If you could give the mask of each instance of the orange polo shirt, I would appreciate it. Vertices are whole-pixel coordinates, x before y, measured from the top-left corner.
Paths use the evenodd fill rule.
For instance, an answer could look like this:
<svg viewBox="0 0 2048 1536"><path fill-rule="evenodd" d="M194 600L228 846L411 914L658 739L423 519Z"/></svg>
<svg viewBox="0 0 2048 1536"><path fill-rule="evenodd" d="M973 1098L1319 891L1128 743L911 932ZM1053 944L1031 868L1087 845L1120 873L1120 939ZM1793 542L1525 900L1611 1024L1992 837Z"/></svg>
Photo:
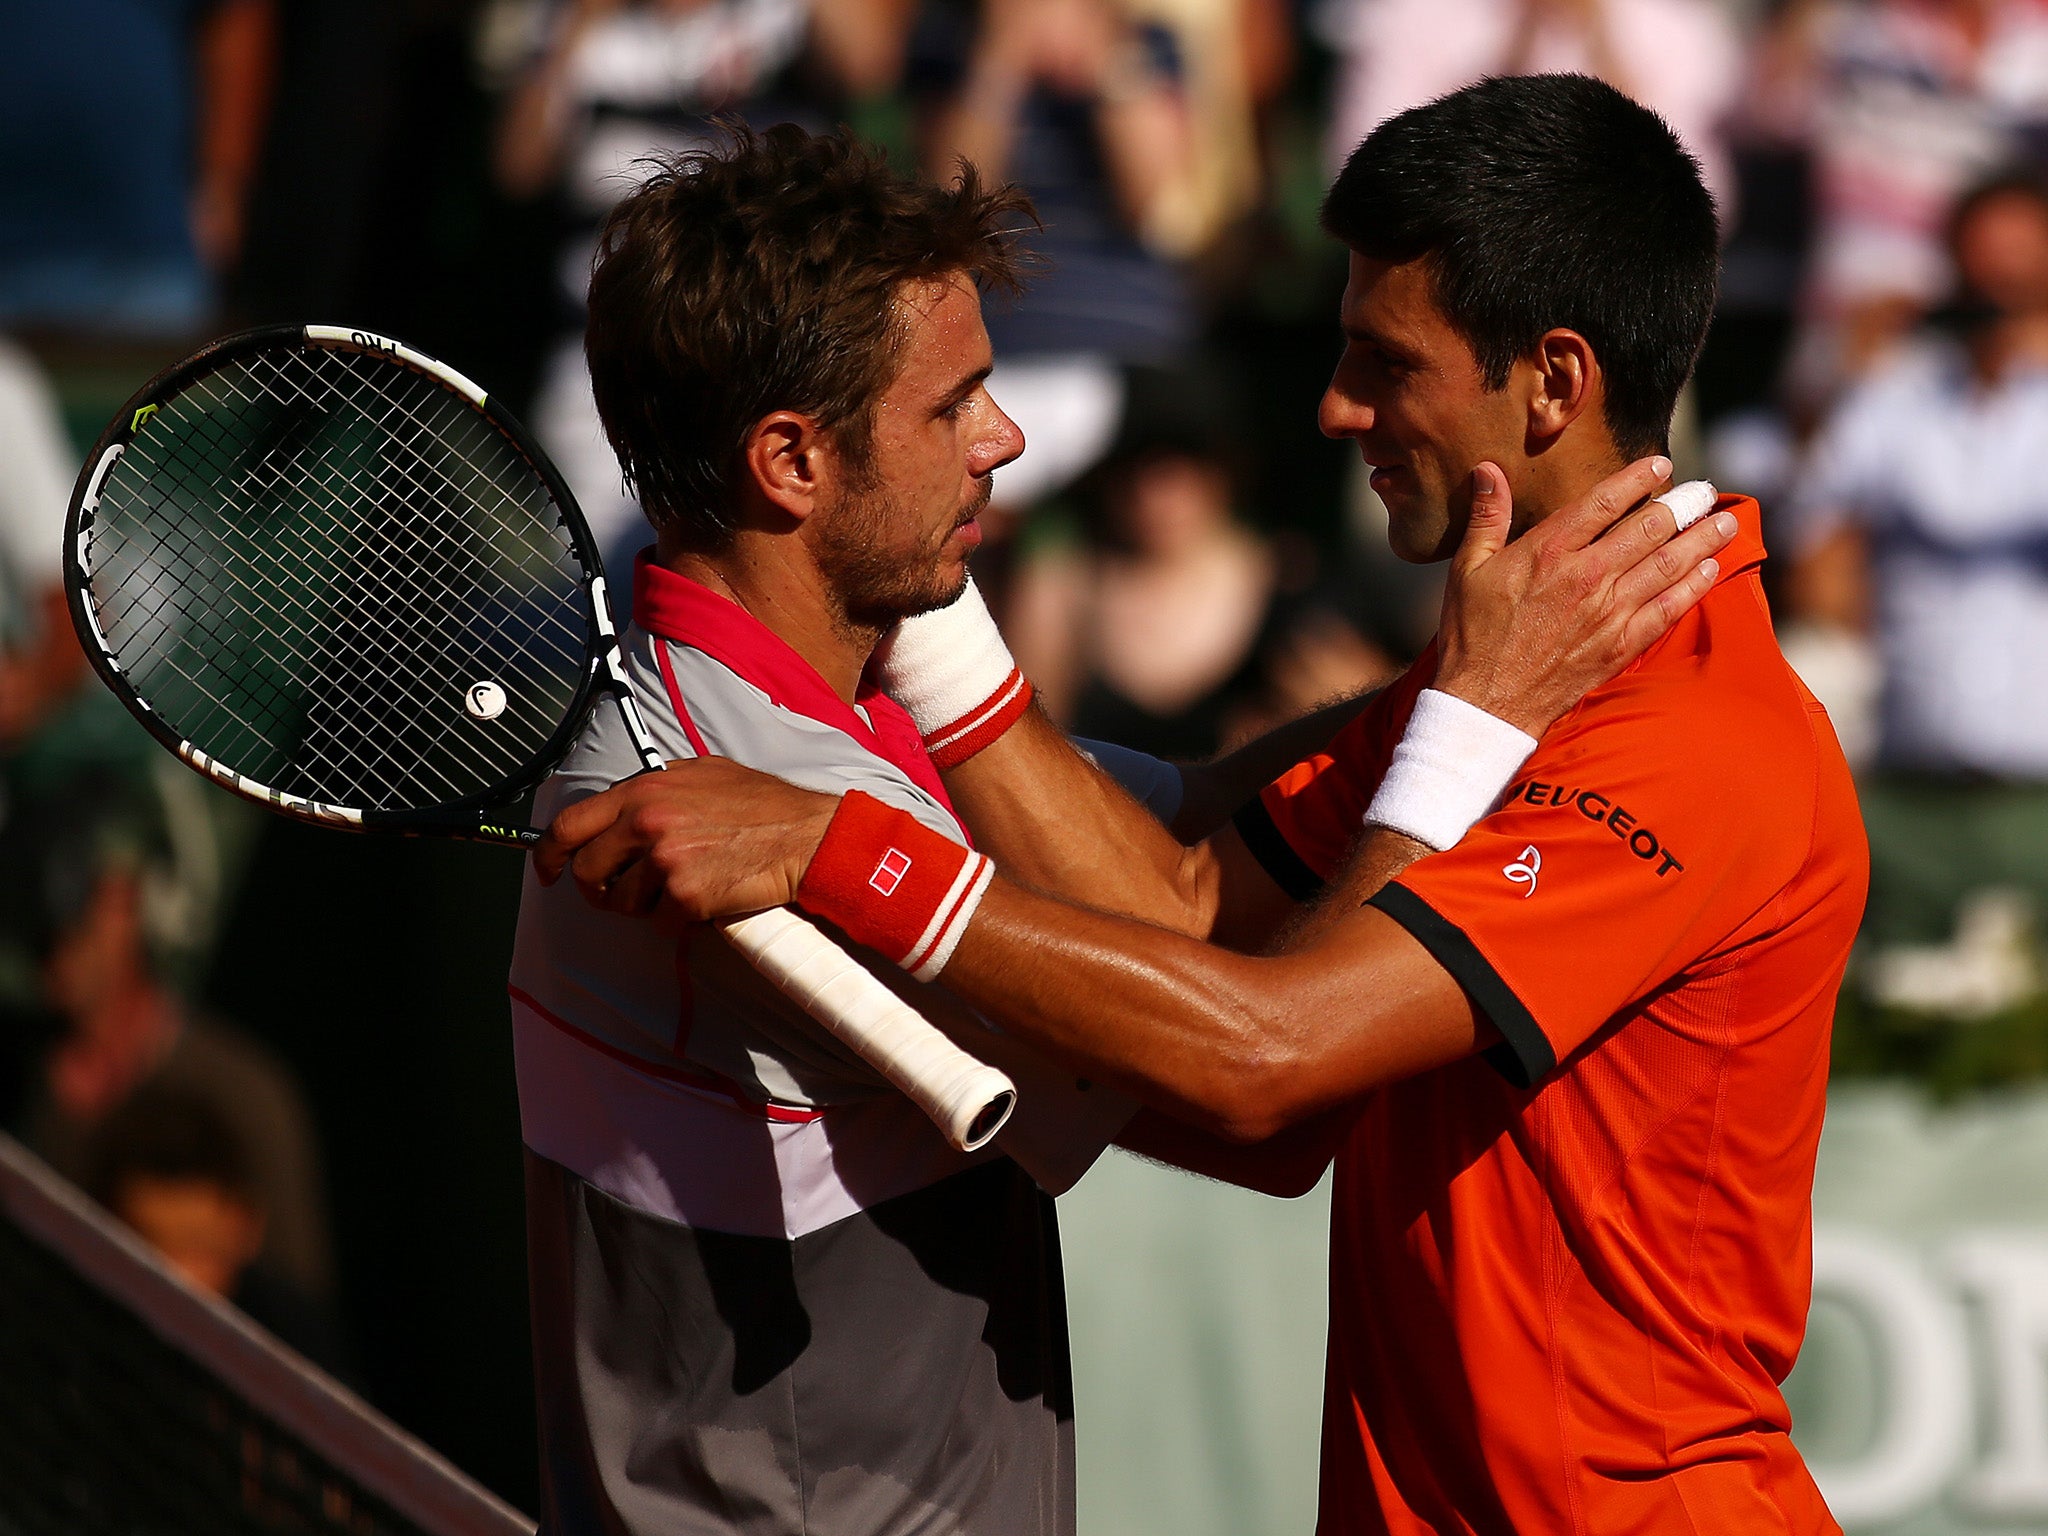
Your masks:
<svg viewBox="0 0 2048 1536"><path fill-rule="evenodd" d="M1722 498L1743 524L1715 590L1650 651L1549 730L1501 805L1451 850L1422 859L1373 899L1454 975L1503 1037L1493 1050L1375 1092L1337 1161L1320 1521L1323 1536L1371 1532L1831 1532L1837 1529L1795 1448L1780 1387L1803 1337L1810 1292L1812 1174L1823 1115L1832 1008L1864 902L1868 855L1850 776L1826 716L1781 657L1763 598L1755 502ZM1338 869L1435 660L1428 654L1321 753L1283 776L1237 819L1248 843L1285 887L1304 897Z"/></svg>

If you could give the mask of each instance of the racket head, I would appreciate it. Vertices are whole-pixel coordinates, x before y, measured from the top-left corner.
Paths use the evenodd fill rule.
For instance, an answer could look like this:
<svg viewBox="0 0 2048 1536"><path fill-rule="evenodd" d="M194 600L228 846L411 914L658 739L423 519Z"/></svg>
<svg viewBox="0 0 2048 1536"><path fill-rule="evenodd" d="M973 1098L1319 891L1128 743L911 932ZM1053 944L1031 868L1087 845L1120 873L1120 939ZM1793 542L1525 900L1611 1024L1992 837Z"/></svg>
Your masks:
<svg viewBox="0 0 2048 1536"><path fill-rule="evenodd" d="M359 329L278 325L227 336L165 370L133 395L91 449L71 501L64 554L73 625L96 672L161 744L238 794L303 819L367 830L439 831L515 842L531 836L487 813L524 797L568 750L597 689L623 682L596 544L561 477L515 417L459 372L390 338Z"/></svg>

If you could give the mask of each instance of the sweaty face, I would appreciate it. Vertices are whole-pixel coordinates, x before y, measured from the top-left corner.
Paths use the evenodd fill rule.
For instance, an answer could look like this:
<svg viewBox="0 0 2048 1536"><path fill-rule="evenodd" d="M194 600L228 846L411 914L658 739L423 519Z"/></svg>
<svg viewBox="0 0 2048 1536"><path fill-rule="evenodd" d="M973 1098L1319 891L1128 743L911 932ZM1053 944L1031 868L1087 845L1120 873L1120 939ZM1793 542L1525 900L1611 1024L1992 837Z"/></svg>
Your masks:
<svg viewBox="0 0 2048 1536"><path fill-rule="evenodd" d="M811 520L815 557L849 623L883 630L900 618L944 606L959 595L967 579L967 557L981 539L976 517L990 500L993 471L1023 452L1023 435L987 394L985 382L993 361L976 288L965 275L905 284L896 297L905 319L900 372L875 405L869 463Z"/></svg>
<svg viewBox="0 0 2048 1536"><path fill-rule="evenodd" d="M1470 474L1483 459L1511 468L1524 452L1525 415L1512 389L1488 390L1477 357L1437 306L1432 278L1423 262L1379 263L1353 252L1340 316L1345 348L1319 409L1319 426L1327 436L1353 439L1373 471L1371 484L1388 507L1392 550L1403 560L1420 563L1446 558L1453 552L1470 514Z"/></svg>

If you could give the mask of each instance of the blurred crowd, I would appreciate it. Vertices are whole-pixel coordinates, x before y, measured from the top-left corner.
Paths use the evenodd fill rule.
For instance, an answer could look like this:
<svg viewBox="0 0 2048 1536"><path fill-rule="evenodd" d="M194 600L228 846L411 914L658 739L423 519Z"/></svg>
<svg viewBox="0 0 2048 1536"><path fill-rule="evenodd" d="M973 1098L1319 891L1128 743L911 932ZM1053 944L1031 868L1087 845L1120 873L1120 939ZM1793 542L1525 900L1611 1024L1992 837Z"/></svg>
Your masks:
<svg viewBox="0 0 2048 1536"><path fill-rule="evenodd" d="M1781 637L1857 762L1876 869L1872 905L1838 1044L1839 1071L1923 1073L1954 1085L2048 1072L2040 955L2048 897L2048 478L2048 76L2048 0L291 0L20 0L0 54L0 1094L0 1116L192 1275L347 1368L319 1144L353 1108L313 1081L305 998L317 972L250 957L283 891L269 828L165 760L94 685L69 632L59 561L65 504L85 446L136 383L201 339L250 322L320 319L400 334L515 400L569 480L615 567L645 539L595 418L579 342L593 231L642 158L706 143L722 118L846 126L942 178L964 160L1031 193L1038 274L1021 299L990 301L995 397L1026 432L1027 455L999 476L977 572L1048 707L1076 733L1189 759L1395 672L1434 628L1436 578L1388 556L1379 508L1354 457L1314 433L1344 258L1314 227L1319 192L1351 146L1386 116L1487 74L1568 70L1596 73L1660 111L1697 155L1721 206L1726 255L1720 309L1673 439L1679 470L1761 498Z"/></svg>

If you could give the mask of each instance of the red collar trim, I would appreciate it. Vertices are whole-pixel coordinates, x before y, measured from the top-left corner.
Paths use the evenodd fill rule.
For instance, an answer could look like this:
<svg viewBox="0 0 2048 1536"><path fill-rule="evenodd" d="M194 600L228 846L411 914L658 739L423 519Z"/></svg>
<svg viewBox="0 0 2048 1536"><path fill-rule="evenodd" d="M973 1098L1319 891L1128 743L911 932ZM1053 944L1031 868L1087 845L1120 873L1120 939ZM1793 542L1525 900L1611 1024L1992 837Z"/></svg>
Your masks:
<svg viewBox="0 0 2048 1536"><path fill-rule="evenodd" d="M776 705L841 731L903 771L951 812L951 805L914 725L900 706L863 677L856 694L857 710L841 699L817 671L771 629L734 602L655 562L651 550L643 550L635 561L633 614L636 625L647 633L700 650L767 694Z"/></svg>

